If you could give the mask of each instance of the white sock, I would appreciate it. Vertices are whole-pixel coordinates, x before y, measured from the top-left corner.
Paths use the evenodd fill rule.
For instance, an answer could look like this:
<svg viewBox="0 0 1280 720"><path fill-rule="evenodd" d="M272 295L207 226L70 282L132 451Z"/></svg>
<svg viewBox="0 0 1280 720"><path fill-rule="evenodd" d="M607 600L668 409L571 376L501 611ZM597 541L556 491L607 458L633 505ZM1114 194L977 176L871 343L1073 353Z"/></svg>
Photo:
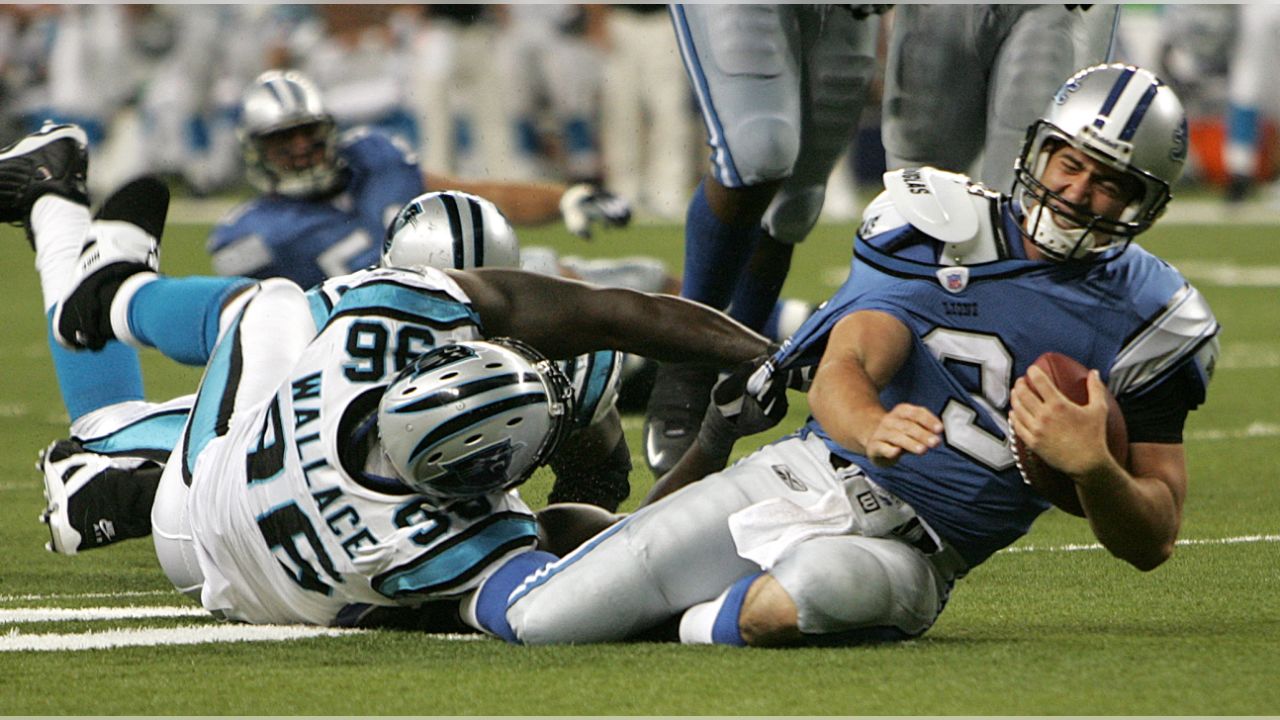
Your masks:
<svg viewBox="0 0 1280 720"><path fill-rule="evenodd" d="M714 623L727 597L729 589L713 600L704 602L693 606L687 609L682 616L679 627L679 637L681 642L687 644L713 644L712 633Z"/></svg>
<svg viewBox="0 0 1280 720"><path fill-rule="evenodd" d="M35 240L36 254L35 266L40 278L44 307L46 312L69 291L82 245L87 235L92 220L88 207L57 195L47 194L37 199L31 210L30 227Z"/></svg>

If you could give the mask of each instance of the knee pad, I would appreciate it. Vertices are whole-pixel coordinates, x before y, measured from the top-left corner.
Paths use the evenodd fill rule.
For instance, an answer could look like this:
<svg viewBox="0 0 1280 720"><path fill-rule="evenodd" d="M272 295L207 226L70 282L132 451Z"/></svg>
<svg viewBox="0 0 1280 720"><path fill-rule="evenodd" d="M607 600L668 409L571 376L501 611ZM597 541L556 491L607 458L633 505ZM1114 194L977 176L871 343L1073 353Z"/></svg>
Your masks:
<svg viewBox="0 0 1280 720"><path fill-rule="evenodd" d="M826 188L825 184L807 186L794 190L784 187L774 199L762 219L762 225L769 235L780 242L794 244L802 242L818 220L824 203Z"/></svg>
<svg viewBox="0 0 1280 720"><path fill-rule="evenodd" d="M919 635L932 624L941 608L938 587L928 561L917 551L898 541L850 536L814 538L799 544L780 559L770 572L797 605L799 630L807 634L832 634L867 628L893 628L908 636Z"/></svg>
<svg viewBox="0 0 1280 720"><path fill-rule="evenodd" d="M786 178L790 176L799 154L800 142L799 127L783 117L766 115L747 118L743 121L725 129L727 144L734 164L743 183L749 185Z"/></svg>

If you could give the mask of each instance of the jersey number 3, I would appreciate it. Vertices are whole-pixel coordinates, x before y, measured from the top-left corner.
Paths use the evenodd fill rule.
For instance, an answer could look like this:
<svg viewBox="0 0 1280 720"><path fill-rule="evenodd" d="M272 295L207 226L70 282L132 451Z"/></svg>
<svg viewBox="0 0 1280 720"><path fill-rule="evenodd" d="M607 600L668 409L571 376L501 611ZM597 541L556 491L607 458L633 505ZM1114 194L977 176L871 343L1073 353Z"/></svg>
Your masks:
<svg viewBox="0 0 1280 720"><path fill-rule="evenodd" d="M940 362L960 363L976 368L980 391L969 396L971 402L987 411L988 416L1000 425L1001 437L977 425L978 412L973 406L953 398L948 401L941 414L946 442L974 460L995 471L1002 471L1014 466L1015 458L1005 439L1009 434L1005 409L1008 405L1013 371L1013 357L999 336L947 328L937 328L923 337L923 343Z"/></svg>

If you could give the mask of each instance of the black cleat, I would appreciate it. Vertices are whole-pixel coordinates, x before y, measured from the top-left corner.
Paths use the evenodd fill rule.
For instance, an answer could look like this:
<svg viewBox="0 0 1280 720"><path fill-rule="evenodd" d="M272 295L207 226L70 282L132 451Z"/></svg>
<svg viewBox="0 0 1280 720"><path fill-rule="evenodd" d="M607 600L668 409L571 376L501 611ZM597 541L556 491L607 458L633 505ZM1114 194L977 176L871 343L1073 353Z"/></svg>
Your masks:
<svg viewBox="0 0 1280 720"><path fill-rule="evenodd" d="M710 392L718 377L716 369L705 366L686 363L660 365L649 400L643 431L645 459L655 478L659 478L671 469L695 441L710 400Z"/></svg>
<svg viewBox="0 0 1280 720"><path fill-rule="evenodd" d="M31 209L38 198L46 194L54 194L85 205L89 204L86 182L88 162L86 133L76 125L47 123L40 130L0 150L0 222L28 225ZM26 227L28 240L33 243L30 228Z"/></svg>

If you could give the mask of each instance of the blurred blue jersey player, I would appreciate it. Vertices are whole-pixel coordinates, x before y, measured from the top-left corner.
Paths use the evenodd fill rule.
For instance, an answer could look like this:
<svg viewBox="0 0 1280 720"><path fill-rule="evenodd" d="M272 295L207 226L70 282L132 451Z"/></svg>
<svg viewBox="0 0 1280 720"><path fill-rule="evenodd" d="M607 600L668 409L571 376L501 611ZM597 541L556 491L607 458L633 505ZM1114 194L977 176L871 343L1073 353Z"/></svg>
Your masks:
<svg viewBox="0 0 1280 720"><path fill-rule="evenodd" d="M1204 298L1172 267L1131 242L1162 214L1187 156L1186 116L1175 93L1150 73L1127 65L1089 67L1068 79L1026 136L1013 197L988 190L962 176L925 167L888 173L883 194L866 210L848 283L751 376L735 374L718 386L697 441L649 503L560 560L513 579L497 575L480 592L475 612L491 632L525 644L625 640L677 620L683 642L764 645L881 641L916 637L933 625L958 578L1019 537L1050 504L1022 481L1009 446L1011 432L1048 463L1071 477L1095 537L1110 553L1143 571L1158 567L1173 554L1189 480L1182 435L1187 414L1203 402L1218 350L1218 325ZM704 479L683 469L712 467L728 458L725 431L758 432L753 405L776 405L776 383L811 368L810 419L799 431ZM1046 351L1063 352L1091 368L1087 405L1071 403L1033 362ZM1129 467L1120 467L1105 445L1106 388L1119 399L1130 433ZM723 392L735 378L742 382L736 398Z"/></svg>
<svg viewBox="0 0 1280 720"><path fill-rule="evenodd" d="M398 139L371 128L357 127L340 132L315 84L299 72L272 70L260 75L243 95L239 130L248 181L263 195L235 209L214 228L207 245L218 273L258 278L285 277L307 288L322 280L376 264L388 224L397 211L429 186L472 193L492 200L515 224L539 224L562 218L570 232L590 237L592 225L623 226L630 221L629 203L611 193L589 186L459 179L437 174L426 177L413 151Z"/></svg>

